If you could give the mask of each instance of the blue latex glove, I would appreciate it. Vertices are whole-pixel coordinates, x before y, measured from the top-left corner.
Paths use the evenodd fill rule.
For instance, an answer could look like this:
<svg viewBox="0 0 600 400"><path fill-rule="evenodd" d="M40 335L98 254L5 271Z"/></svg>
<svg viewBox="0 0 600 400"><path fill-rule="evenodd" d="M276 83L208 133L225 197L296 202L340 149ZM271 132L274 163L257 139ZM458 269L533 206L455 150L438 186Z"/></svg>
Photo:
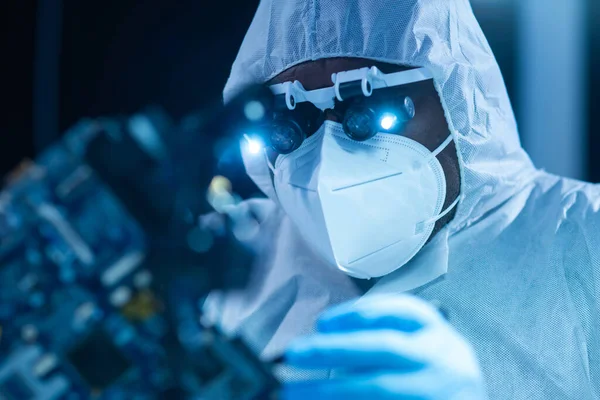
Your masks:
<svg viewBox="0 0 600 400"><path fill-rule="evenodd" d="M286 384L282 391L282 398L288 400L314 400L318 399L339 400L367 399L478 400L487 398L481 372L472 348L444 319L434 307L414 297L405 295L368 298L357 304L345 303L330 310L321 317L317 325L318 334L296 340L286 351L286 363L305 369L334 369L338 373L330 380L294 382Z"/></svg>

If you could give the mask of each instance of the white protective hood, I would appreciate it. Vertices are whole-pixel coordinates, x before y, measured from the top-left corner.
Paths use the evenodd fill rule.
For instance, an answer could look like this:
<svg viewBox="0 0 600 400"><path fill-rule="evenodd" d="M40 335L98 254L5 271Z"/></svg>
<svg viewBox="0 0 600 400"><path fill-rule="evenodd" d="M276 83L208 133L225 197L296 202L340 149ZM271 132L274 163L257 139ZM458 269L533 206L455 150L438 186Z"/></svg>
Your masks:
<svg viewBox="0 0 600 400"><path fill-rule="evenodd" d="M532 178L533 166L520 144L515 120L500 70L467 0L371 0L359 1L333 0L327 1L271 0L262 1L244 40L224 91L225 102L248 84L265 82L287 69L302 62L333 57L359 57L408 66L427 67L432 73L445 110L449 126L457 145L461 167L463 196L450 230L459 229L474 222L489 210L502 203ZM268 186L268 171L265 164L264 173L266 178L256 182L265 193L272 194Z"/></svg>
<svg viewBox="0 0 600 400"><path fill-rule="evenodd" d="M262 0L235 63L224 93L226 101L247 84L265 82L291 66L310 60L334 57L358 57L411 66L427 67L433 74L459 154L463 194L454 220L405 266L380 280L370 292L394 293L408 290L426 300L438 300L450 314L450 322L472 343L480 359L491 399L600 399L600 187L558 177L536 170L520 145L516 124L499 68L467 0ZM254 200L241 204L240 210L257 207L263 210L262 245L253 280L244 292L212 296L207 307L228 331L239 331L266 357L278 355L295 336L309 333L318 314L330 305L361 294L346 275L322 264L302 241L291 222L272 200ZM267 165L247 164L261 189L272 196ZM427 283L418 271L434 268Z"/></svg>

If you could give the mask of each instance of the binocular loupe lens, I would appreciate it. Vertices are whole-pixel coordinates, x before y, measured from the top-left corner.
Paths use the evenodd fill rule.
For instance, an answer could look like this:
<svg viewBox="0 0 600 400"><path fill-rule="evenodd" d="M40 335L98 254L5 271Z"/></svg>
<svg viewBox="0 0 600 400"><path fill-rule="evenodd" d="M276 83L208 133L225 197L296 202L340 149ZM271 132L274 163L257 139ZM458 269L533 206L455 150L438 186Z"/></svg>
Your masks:
<svg viewBox="0 0 600 400"><path fill-rule="evenodd" d="M382 112L381 107L370 108L364 104L352 105L346 112L343 123L344 130L348 137L357 141L364 141L369 139L376 135L378 131L395 132L402 127L404 123L415 117L415 107L411 97L405 97L400 99L399 104L390 108L386 107L388 111Z"/></svg>
<svg viewBox="0 0 600 400"><path fill-rule="evenodd" d="M302 143L306 137L304 130L296 121L282 119L273 121L270 136L270 144L272 148L280 154L287 154L297 149Z"/></svg>
<svg viewBox="0 0 600 400"><path fill-rule="evenodd" d="M356 141L364 141L369 139L375 135L378 130L378 125L377 116L374 110L366 107L359 106L357 107L350 107L344 116L343 125L344 130L347 136Z"/></svg>
<svg viewBox="0 0 600 400"><path fill-rule="evenodd" d="M398 133L402 128L405 122L415 117L415 105L410 97L397 97L388 101L368 102L363 100L350 105L344 114L342 124L346 135L354 141L365 141L373 137L379 132ZM288 154L299 148L308 135L312 134L322 124L324 117L323 112L310 104L308 104L306 109L297 109L292 113L288 111L275 113L274 117L269 126L268 143L278 154Z"/></svg>

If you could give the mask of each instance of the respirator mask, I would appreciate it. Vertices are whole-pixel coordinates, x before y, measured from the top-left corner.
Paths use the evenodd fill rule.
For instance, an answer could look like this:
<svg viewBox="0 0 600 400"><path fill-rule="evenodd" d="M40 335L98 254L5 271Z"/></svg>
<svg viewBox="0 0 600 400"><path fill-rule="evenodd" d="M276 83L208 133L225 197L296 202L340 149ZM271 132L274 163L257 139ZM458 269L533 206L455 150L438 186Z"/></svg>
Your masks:
<svg viewBox="0 0 600 400"><path fill-rule="evenodd" d="M333 87L306 92L298 81L270 86L277 99L273 117L259 131L263 134L246 134L242 153L248 174L262 187L266 184L265 171L269 174L270 187L262 189L274 195L281 206L295 224L303 238L327 261L352 277L365 279L387 275L407 263L425 244L431 235L436 222L455 207L458 199L443 211L446 194L446 183L443 169L436 156L453 140L451 135L432 152L419 143L402 135L403 126L418 113L410 96L386 95L386 89L433 79L426 69L415 69L385 75L374 67L332 74ZM273 166L262 148L267 145L279 153ZM342 123L325 120L323 110L334 110Z"/></svg>

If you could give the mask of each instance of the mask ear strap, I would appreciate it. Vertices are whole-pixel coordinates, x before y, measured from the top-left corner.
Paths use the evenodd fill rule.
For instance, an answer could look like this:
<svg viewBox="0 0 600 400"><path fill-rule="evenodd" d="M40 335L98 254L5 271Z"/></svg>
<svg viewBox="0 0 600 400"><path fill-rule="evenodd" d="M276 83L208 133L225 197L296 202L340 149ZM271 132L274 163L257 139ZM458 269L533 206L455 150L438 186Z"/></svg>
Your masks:
<svg viewBox="0 0 600 400"><path fill-rule="evenodd" d="M445 216L455 207L456 207L459 202L460 198L460 194L451 205L442 212L436 216L429 219L421 222L417 224L415 230L415 234L419 234L423 232L426 226L427 226L432 223L436 222Z"/></svg>
<svg viewBox="0 0 600 400"><path fill-rule="evenodd" d="M275 168L273 164L271 162L268 156L266 148L263 149L263 154L268 167L275 176Z"/></svg>
<svg viewBox="0 0 600 400"><path fill-rule="evenodd" d="M446 209L436 216L424 221L418 223L415 228L415 234L419 234L423 232L426 226L432 223L436 222L448 214L458 203L460 199L460 194L451 205ZM442 144L439 146L432 152L431 157L435 158L446 148L453 139L452 134L449 134Z"/></svg>
<svg viewBox="0 0 600 400"><path fill-rule="evenodd" d="M451 133L442 144L432 152L432 156L435 157L437 157L450 143L453 139L453 137Z"/></svg>
<svg viewBox="0 0 600 400"><path fill-rule="evenodd" d="M275 188L275 178L277 175L275 167L273 165L270 160L268 156L267 150L265 147L263 150L264 160L268 167L271 172L269 179L270 181L272 192L271 192L269 197L278 204L279 204L278 194L276 189Z"/></svg>

